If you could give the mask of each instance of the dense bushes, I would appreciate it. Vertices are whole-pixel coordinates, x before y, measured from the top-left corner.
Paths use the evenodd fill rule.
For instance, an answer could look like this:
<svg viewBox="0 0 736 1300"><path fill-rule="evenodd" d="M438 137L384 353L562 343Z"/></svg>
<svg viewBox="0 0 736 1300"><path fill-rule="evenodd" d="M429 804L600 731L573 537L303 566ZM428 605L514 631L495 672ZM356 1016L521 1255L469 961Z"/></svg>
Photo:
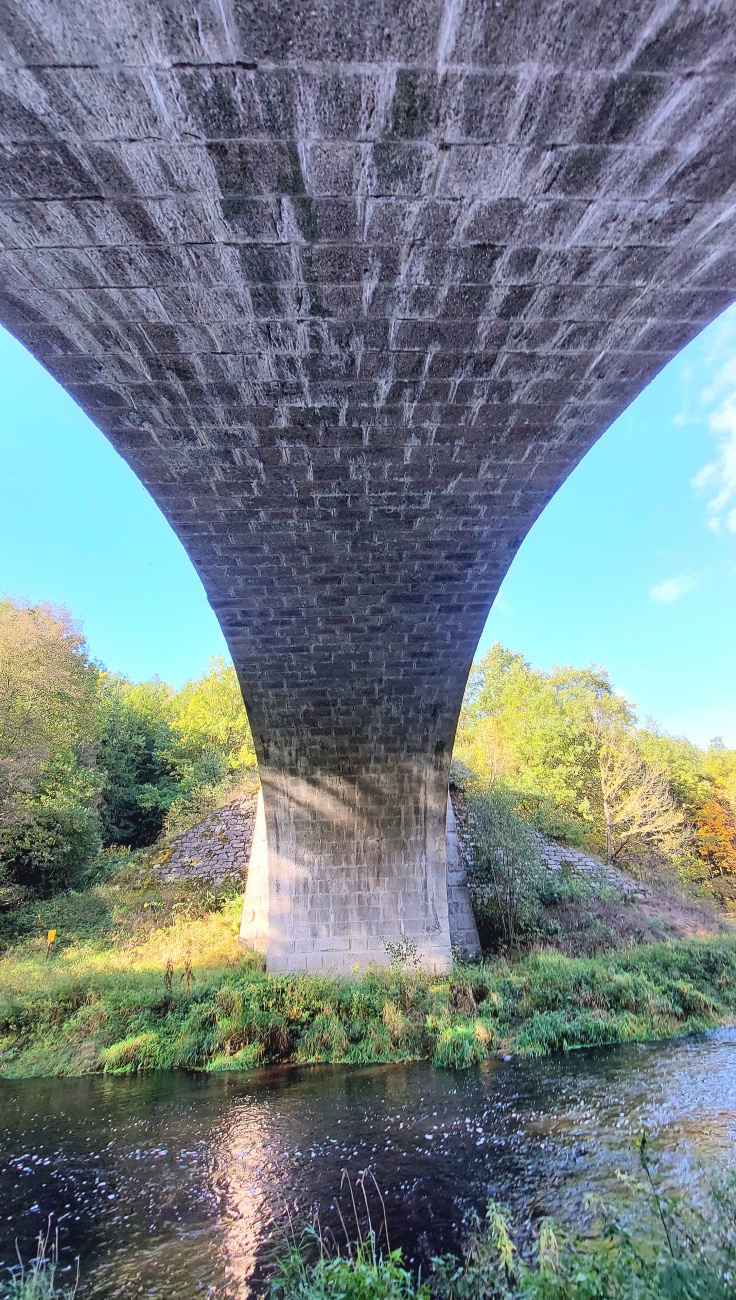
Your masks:
<svg viewBox="0 0 736 1300"><path fill-rule="evenodd" d="M176 739L171 725L171 692L163 683L153 682L135 685L120 678L102 674L99 683L97 730L97 759L104 779L99 812L105 843L141 847L153 844L164 828L168 808L177 795L177 783L171 756Z"/></svg>
<svg viewBox="0 0 736 1300"><path fill-rule="evenodd" d="M551 871L541 860L539 836L520 814L518 796L499 783L481 794L475 781L466 780L463 795L464 824L472 845L472 857L468 874L470 895L484 952L507 951L552 939L559 927L549 909L577 904L590 911L590 921L594 920L595 905L611 894L610 888L599 881L587 881L569 871Z"/></svg>
<svg viewBox="0 0 736 1300"><path fill-rule="evenodd" d="M0 901L28 891L48 893L73 881L99 845L99 827L95 810L101 782L96 771L91 719L95 717L97 670L89 663L82 635L66 612L43 605L32 608L3 599L0 603Z"/></svg>
<svg viewBox="0 0 736 1300"><path fill-rule="evenodd" d="M256 764L252 740L234 669L215 659L202 677L176 692L160 681L135 684L105 672L90 661L84 638L66 611L0 600L0 908L75 885L103 846L136 848L153 844L164 829L183 830L220 803L234 783Z"/></svg>
<svg viewBox="0 0 736 1300"><path fill-rule="evenodd" d="M539 918L538 898L542 865L537 845L531 830L516 814L516 800L503 787L498 786L483 797L469 791L467 801L468 825L473 837L474 868L471 874L471 896L484 950L494 950L501 944L511 948L522 934L536 928Z"/></svg>
<svg viewBox="0 0 736 1300"><path fill-rule="evenodd" d="M15 819L0 829L0 884L3 880L28 892L44 897L79 883L86 867L101 847L99 823L93 805L76 799L68 792L60 792L55 798L40 796L28 805L25 816Z"/></svg>

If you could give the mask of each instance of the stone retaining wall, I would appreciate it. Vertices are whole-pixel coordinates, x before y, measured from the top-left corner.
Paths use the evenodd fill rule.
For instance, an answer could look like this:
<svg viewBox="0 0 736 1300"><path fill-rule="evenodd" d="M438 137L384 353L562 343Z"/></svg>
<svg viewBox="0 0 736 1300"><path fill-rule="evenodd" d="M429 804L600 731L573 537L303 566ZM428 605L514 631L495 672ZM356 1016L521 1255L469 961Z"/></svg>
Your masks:
<svg viewBox="0 0 736 1300"><path fill-rule="evenodd" d="M542 861L551 871L558 871L566 867L572 869L576 874L595 880L632 900L651 896L651 891L644 885L636 881L619 869L602 863L579 850L565 846L539 835L538 839Z"/></svg>
<svg viewBox="0 0 736 1300"><path fill-rule="evenodd" d="M169 844L151 854L150 865L166 882L181 882L192 879L209 880L218 885L245 882L253 843L257 798L256 792L249 791L239 795ZM447 833L447 883L452 947L474 956L480 951L467 887L466 868L473 862L472 842L465 817L462 797L455 792L448 806ZM540 856L549 870L558 871L568 868L583 877L595 881L632 901L649 897L652 891L615 867L607 866L579 850L563 845L537 834ZM244 913L244 939L253 943L251 931L258 924L257 909L251 909L255 913L249 927Z"/></svg>
<svg viewBox="0 0 736 1300"><path fill-rule="evenodd" d="M150 864L163 880L180 882L190 879L210 879L216 884L245 881L250 854L256 805L256 793L249 792L238 796L168 844L151 855Z"/></svg>
<svg viewBox="0 0 736 1300"><path fill-rule="evenodd" d="M538 833L535 833L541 860L550 871L558 871L568 868L580 876L597 882L600 886L610 888L631 901L651 897L651 891L647 886L633 879L620 869L605 864L583 852L559 843ZM468 827L463 793L453 789L452 798L456 822L458 841L466 869L471 869L473 861L473 849L472 838Z"/></svg>

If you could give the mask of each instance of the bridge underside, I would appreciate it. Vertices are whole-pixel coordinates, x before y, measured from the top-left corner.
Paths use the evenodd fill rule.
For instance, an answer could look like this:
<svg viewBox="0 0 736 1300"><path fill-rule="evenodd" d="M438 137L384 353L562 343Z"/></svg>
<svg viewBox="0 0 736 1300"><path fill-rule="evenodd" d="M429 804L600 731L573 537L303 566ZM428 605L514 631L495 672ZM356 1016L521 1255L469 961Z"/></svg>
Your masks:
<svg viewBox="0 0 736 1300"><path fill-rule="evenodd" d="M588 448L660 368L736 295L734 141L736 90L732 9L722 0L366 0L289 3L145 0L14 0L1 14L0 317L91 416L146 484L187 548L225 632L241 681L261 763L269 856L270 968L349 966L387 957L385 945L408 935L429 966L449 962L445 827L449 761L467 671L491 602L521 540L550 497Z"/></svg>

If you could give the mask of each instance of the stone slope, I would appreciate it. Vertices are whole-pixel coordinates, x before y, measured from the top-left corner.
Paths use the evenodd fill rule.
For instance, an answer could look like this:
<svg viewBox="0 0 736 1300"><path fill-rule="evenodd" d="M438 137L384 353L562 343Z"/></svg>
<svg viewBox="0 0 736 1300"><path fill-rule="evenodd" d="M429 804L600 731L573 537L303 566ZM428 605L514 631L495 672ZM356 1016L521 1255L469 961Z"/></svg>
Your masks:
<svg viewBox="0 0 736 1300"><path fill-rule="evenodd" d="M209 880L218 885L231 882L243 883L247 874L255 816L256 796L253 791L237 795L222 807L211 813L202 821L152 853L149 860L151 866L166 882L183 882L187 880Z"/></svg>

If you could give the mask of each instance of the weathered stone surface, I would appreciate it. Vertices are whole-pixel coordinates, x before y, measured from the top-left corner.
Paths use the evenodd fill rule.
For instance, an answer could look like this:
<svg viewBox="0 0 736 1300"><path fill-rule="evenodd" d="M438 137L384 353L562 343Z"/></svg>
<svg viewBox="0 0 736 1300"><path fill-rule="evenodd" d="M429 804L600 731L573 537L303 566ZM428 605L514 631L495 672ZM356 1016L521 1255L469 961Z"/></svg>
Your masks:
<svg viewBox="0 0 736 1300"><path fill-rule="evenodd" d="M278 933L270 917L269 868L266 821L263 797L260 791L258 800L247 871L247 879L240 935L241 940L250 947L265 954L270 968L283 969L283 962L278 953ZM466 866L452 803L448 796L446 827L446 880L450 949L466 958L480 958L481 950L468 890ZM311 958L310 966L314 969L330 969L335 963L330 949Z"/></svg>
<svg viewBox="0 0 736 1300"><path fill-rule="evenodd" d="M269 935L269 884L267 830L262 789L258 792L255 821L247 866L246 888L240 930L240 940L256 952L267 955Z"/></svg>
<svg viewBox="0 0 736 1300"><path fill-rule="evenodd" d="M256 818L256 797L254 793L245 793L234 798L227 804L211 813L195 826L150 853L147 865L167 881L180 882L196 879L211 881L215 885L244 881L254 839L254 822Z"/></svg>
<svg viewBox="0 0 736 1300"><path fill-rule="evenodd" d="M615 897L631 902L643 901L653 896L650 888L615 866L607 864L584 852L547 837L538 832L533 832L540 860L545 868L553 873L568 870L588 881L599 890L611 890ZM462 875L460 883L464 886L464 898L460 898L460 906L465 909L465 899L475 926L467 885L467 872L473 873L475 867L473 837L469 814L464 795L453 788L449 808L452 812ZM451 851L448 843L448 889L450 882L450 869ZM473 946L468 944L468 953L473 956ZM453 948L457 944L453 938Z"/></svg>
<svg viewBox="0 0 736 1300"><path fill-rule="evenodd" d="M140 475L187 547L225 632L243 685L261 763L269 844L274 965L348 965L382 957L382 938L411 934L429 965L449 961L445 825L449 756L466 674L490 603L524 534L583 453L668 359L736 296L734 136L736 89L732 6L724 0L375 0L263 3L153 0L14 0L1 12L0 317L63 383Z"/></svg>
<svg viewBox="0 0 736 1300"><path fill-rule="evenodd" d="M538 835L538 842L541 859L548 869L556 872L564 869L568 869L602 887L612 889L615 895L622 896L629 901L643 900L651 897L652 891L645 885L614 866L603 863L582 852Z"/></svg>
<svg viewBox="0 0 736 1300"><path fill-rule="evenodd" d="M452 950L465 958L477 959L481 957L481 947L468 889L466 863L452 800L448 795L447 812L447 885L450 941Z"/></svg>

